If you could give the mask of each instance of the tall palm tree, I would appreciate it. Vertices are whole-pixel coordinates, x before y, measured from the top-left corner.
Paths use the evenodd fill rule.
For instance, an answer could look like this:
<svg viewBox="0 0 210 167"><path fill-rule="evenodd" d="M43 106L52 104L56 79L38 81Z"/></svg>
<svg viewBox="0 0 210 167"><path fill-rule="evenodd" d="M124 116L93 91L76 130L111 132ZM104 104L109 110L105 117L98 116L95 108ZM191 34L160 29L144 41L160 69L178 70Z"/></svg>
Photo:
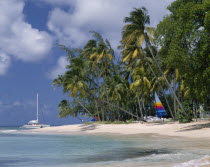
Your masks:
<svg viewBox="0 0 210 167"><path fill-rule="evenodd" d="M84 97L89 89L88 80L89 82L88 74L85 68L86 67L86 63L83 58L83 57L79 55L75 56L73 55L69 56L68 54L69 62L70 60L70 65L67 65L66 70L67 68L67 70L64 75L61 75L56 78L53 82L53 86L62 86L63 88L63 92L65 93L69 93L69 95L75 99L79 105L81 105L86 111L89 115L92 115L90 111L83 105L79 99Z"/></svg>
<svg viewBox="0 0 210 167"><path fill-rule="evenodd" d="M108 66L109 62L110 61L112 60L114 55L114 51L111 46L109 41L107 40L104 41L103 37L98 33L94 31L91 31L91 32L96 39L97 40L89 40L87 44L85 45L84 50L82 53L85 55L83 56L89 57L90 60L93 60L93 67L98 63L102 63L104 68Z"/></svg>
<svg viewBox="0 0 210 167"><path fill-rule="evenodd" d="M136 94L138 101L141 117L143 120L143 111L146 97L149 95L151 88L151 82L148 77L150 74L147 73L149 72L145 69L143 65L140 66L135 68L132 73L132 77L134 82L130 85L130 89L136 92Z"/></svg>
<svg viewBox="0 0 210 167"><path fill-rule="evenodd" d="M148 47L154 61L164 78L169 88L173 94L177 101L181 109L184 111L184 110L181 103L180 102L171 86L166 77L158 62L155 57L152 49L151 44L152 39L150 35L154 32L154 29L151 27L147 27L146 25L150 24L150 20L147 9L144 7L140 8L142 9L133 8L135 9L130 13L130 17L126 17L124 20L125 23L129 23L123 27L122 36L122 38L121 43L123 44L123 48L126 49L128 45L134 43L141 48L142 48L144 41L147 47Z"/></svg>
<svg viewBox="0 0 210 167"><path fill-rule="evenodd" d="M99 90L98 88L98 90L103 92L105 88L100 84L101 80L105 81L107 77L111 75L110 66L114 63L112 62L114 55L114 51L111 46L110 42L107 40L104 41L103 37L98 33L94 31L91 31L95 40L89 40L87 44L85 45L83 53L84 56L89 58L89 59L92 63L92 71L97 71L97 75L95 76L97 81L96 81L98 85L101 85ZM102 108L102 120L106 119L105 118L105 110L107 110L107 108L104 104Z"/></svg>
<svg viewBox="0 0 210 167"><path fill-rule="evenodd" d="M128 65L132 65L136 59L141 59L143 62L143 55L142 51L143 52L141 48L134 43L135 44L126 45L121 52L122 56L123 54L122 61L123 62L128 62Z"/></svg>

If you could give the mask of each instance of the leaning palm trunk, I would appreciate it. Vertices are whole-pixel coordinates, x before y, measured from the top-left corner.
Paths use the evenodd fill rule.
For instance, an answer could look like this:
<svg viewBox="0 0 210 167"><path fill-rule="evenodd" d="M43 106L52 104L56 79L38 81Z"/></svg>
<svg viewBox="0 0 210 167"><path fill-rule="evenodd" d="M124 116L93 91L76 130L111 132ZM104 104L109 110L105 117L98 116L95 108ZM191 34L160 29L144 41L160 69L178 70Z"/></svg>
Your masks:
<svg viewBox="0 0 210 167"><path fill-rule="evenodd" d="M138 119L139 119L139 117L135 115L134 114L129 112L130 111L127 111L120 107L111 103L106 101L102 99L98 99L98 101L101 103L105 103L111 106L115 107L124 112ZM94 95L95 94L93 94L89 91L88 90L89 95L96 99ZM140 119L140 120L144 121L141 119Z"/></svg>
<svg viewBox="0 0 210 167"><path fill-rule="evenodd" d="M89 115L93 116L87 108L76 98L74 99L77 101L89 114Z"/></svg>
<svg viewBox="0 0 210 167"><path fill-rule="evenodd" d="M128 111L127 111L120 107L109 102L102 100L103 102L111 106L115 107L128 114L136 118L138 119L136 120L142 120L144 119L139 119L139 117Z"/></svg>
<svg viewBox="0 0 210 167"><path fill-rule="evenodd" d="M158 78L151 66L148 60L146 58L146 63L147 63L151 71L156 79L158 84L163 92L164 97L166 101L168 107L171 115L173 119L175 119L174 115L168 101L165 95L164 90L161 84L158 79ZM144 57L145 59L145 56Z"/></svg>
<svg viewBox="0 0 210 167"><path fill-rule="evenodd" d="M154 61L158 67L166 82L170 90L173 94L175 98L178 103L178 104L183 112L185 113L185 112L182 105L177 97L175 93L171 87L165 75L156 59L151 48L151 44L148 36L146 32L145 35L145 39L147 47L148 47Z"/></svg>
<svg viewBox="0 0 210 167"><path fill-rule="evenodd" d="M77 116L76 117L76 118L83 122L85 121Z"/></svg>
<svg viewBox="0 0 210 167"><path fill-rule="evenodd" d="M175 118L175 117L170 106L166 96L165 97L165 93L163 91L163 95L166 101L168 107L171 115L174 120Z"/></svg>

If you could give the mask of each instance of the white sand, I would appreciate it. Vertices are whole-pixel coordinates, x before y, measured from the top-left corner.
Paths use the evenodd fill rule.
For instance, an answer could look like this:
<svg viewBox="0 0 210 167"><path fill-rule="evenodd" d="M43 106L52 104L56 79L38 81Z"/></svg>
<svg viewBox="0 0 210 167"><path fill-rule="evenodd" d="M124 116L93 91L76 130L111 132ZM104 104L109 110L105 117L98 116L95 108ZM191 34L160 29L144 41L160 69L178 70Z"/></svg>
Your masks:
<svg viewBox="0 0 210 167"><path fill-rule="evenodd" d="M200 122L195 122L191 123L181 124L177 122L173 123L143 123L121 124L85 124L69 125L53 127L48 127L41 129L36 129L31 131L38 133L59 134L76 134L74 133L87 134L93 133L97 134L104 133L119 134L123 134L127 135L132 134L155 134L169 136L178 136L182 137L199 138L210 138L210 121L198 121Z"/></svg>

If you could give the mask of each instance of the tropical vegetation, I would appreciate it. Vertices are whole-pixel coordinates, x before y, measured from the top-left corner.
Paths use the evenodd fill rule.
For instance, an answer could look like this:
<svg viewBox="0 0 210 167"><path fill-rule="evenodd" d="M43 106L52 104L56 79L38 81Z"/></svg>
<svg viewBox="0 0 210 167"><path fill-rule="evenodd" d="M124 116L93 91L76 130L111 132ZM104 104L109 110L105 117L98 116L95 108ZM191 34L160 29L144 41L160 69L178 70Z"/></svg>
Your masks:
<svg viewBox="0 0 210 167"><path fill-rule="evenodd" d="M167 112L167 117L178 119L182 122L187 122L191 121L193 117L199 117L198 112L201 106L206 111L210 110L210 16L210 0L176 0L167 8L170 12L155 28L150 26L150 17L146 8L135 8L131 11L129 16L124 19L125 25L122 29L122 38L118 50L114 50L108 40L103 38L101 34L91 31L93 37L81 48L71 48L61 45L58 46L66 52L69 65L67 65L65 74L59 76L53 81L53 85L57 87L61 87L67 99L61 101L59 105L59 117L63 117L72 116L81 119L82 114L89 117L94 117L99 121L125 121L130 119L135 120L142 120L149 115L155 115L154 104L154 92L158 94ZM120 52L120 56L116 56L116 52Z"/></svg>

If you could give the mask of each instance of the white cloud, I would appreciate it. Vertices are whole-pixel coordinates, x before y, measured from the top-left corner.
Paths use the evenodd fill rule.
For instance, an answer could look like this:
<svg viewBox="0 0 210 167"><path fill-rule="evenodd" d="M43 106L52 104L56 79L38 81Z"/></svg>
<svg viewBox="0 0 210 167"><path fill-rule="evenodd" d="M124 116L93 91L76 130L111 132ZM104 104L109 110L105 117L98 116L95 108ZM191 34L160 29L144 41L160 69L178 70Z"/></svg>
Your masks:
<svg viewBox="0 0 210 167"><path fill-rule="evenodd" d="M62 10L62 7L54 9L51 13L49 17L48 23L48 27L55 35L59 41L61 43L71 47L77 47L81 46L88 40L90 35L88 34L89 30L93 30L101 33L110 40L112 44L115 48L119 44L120 36L123 25L123 21L124 17L129 16L129 13L134 7L137 8L144 6L148 9L151 17L151 26L157 26L158 22L162 20L163 16L167 13L166 7L175 0L169 0L165 1L161 0L124 0L75 0L67 0L64 2L56 0L46 0L44 1L56 5L69 5L69 10Z"/></svg>
<svg viewBox="0 0 210 167"><path fill-rule="evenodd" d="M24 1L20 0L1 0L0 3L0 28L0 48L2 52L15 58L26 62L31 62L40 60L45 57L50 50L52 46L52 38L48 33L34 28L28 23L25 20L23 12L24 6Z"/></svg>
<svg viewBox="0 0 210 167"><path fill-rule="evenodd" d="M59 58L56 65L51 71L50 73L49 71L48 78L53 79L57 78L59 74L60 75L61 75L65 73L66 69L66 67L69 63L69 61L65 58L67 57L63 56Z"/></svg>
<svg viewBox="0 0 210 167"><path fill-rule="evenodd" d="M56 7L50 12L47 25L49 30L53 33L56 38L57 38L58 42L72 48L77 47L81 47L90 39L90 35L89 31L92 30L96 31L102 34L104 38L108 38L115 50L119 44L121 36L121 31L124 24L123 19L135 8L140 8L144 6L148 9L151 21L151 26L155 26L162 20L164 15L168 14L166 7L171 4L175 0L131 0L133 1L127 0L43 0L46 2L51 4ZM55 69L51 72L50 78L55 78L60 71L64 71L64 66L62 66L62 63L58 63ZM64 11L63 6L66 6ZM60 59L58 62L62 61Z"/></svg>
<svg viewBox="0 0 210 167"><path fill-rule="evenodd" d="M5 75L8 70L9 67L11 63L10 58L9 56L5 54L0 52L0 76L3 75Z"/></svg>
<svg viewBox="0 0 210 167"><path fill-rule="evenodd" d="M51 12L50 17L48 24L48 27L53 33L57 38L59 43L62 44L64 44L72 47L76 47L81 46L81 44L88 39L87 36L82 29L79 28L81 27L75 27L72 23L70 19L71 16L66 12L58 8L56 8Z"/></svg>

